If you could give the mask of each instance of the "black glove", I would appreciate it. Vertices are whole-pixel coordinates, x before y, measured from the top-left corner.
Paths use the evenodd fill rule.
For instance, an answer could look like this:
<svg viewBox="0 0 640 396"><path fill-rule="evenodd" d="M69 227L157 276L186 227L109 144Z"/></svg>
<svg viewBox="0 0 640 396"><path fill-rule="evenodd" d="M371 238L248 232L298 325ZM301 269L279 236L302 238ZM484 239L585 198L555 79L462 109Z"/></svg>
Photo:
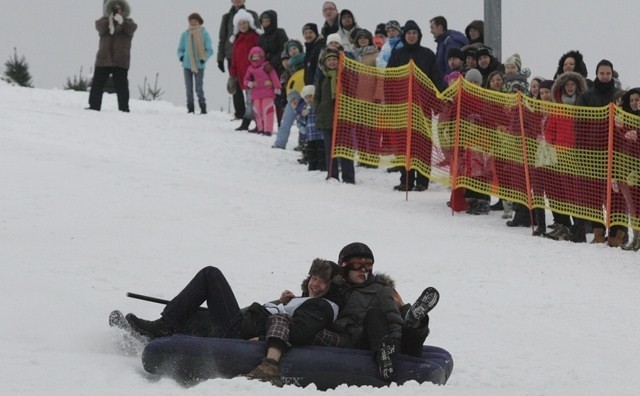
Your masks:
<svg viewBox="0 0 640 396"><path fill-rule="evenodd" d="M183 58L185 57L182 56L179 58L180 62L183 62Z"/></svg>
<svg viewBox="0 0 640 396"><path fill-rule="evenodd" d="M225 61L221 60L217 62L219 70L224 73L225 71L224 62Z"/></svg>

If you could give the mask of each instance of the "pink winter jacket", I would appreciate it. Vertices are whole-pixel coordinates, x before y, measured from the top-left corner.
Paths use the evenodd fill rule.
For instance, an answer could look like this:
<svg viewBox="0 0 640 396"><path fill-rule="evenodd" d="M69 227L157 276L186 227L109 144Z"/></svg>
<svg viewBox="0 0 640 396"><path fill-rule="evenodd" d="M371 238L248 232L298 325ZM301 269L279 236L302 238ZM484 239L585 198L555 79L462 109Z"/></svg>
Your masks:
<svg viewBox="0 0 640 396"><path fill-rule="evenodd" d="M261 48L256 46L249 53L249 57L251 60L252 55L256 53L262 55L259 60L252 61L244 77L244 84L246 87L248 82L252 81L256 84L251 89L250 98L253 100L267 98L275 98L275 89L281 90L282 88L279 78L275 70L273 70L269 73L264 72L264 66L266 65L265 54Z"/></svg>

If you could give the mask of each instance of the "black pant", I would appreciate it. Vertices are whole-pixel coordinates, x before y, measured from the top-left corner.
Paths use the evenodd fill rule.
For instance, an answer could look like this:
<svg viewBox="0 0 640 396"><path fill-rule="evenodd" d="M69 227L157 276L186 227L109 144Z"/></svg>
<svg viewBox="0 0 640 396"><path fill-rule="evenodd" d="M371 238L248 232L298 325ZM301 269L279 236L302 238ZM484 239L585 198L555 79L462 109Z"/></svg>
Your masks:
<svg viewBox="0 0 640 396"><path fill-rule="evenodd" d="M113 74L113 79L118 101L118 110L125 112L129 112L129 99L128 76L128 70L120 67L96 67L94 71L89 98L89 108L93 110L101 110L102 99L104 88L109 76Z"/></svg>
<svg viewBox="0 0 640 396"><path fill-rule="evenodd" d="M234 115L236 119L240 119L244 118L246 110L244 93L241 87L239 81L245 76L239 76L236 83L236 89L233 95ZM227 70L231 70L231 59L227 59Z"/></svg>
<svg viewBox="0 0 640 396"><path fill-rule="evenodd" d="M163 311L162 316L169 322L175 326L180 327L185 327L195 314L196 315L201 304L206 300L212 325L220 329L224 337L231 338L238 338L242 316L235 296L232 290L221 271L214 267L210 266L201 269L183 290L169 302Z"/></svg>
<svg viewBox="0 0 640 396"><path fill-rule="evenodd" d="M325 148L323 140L315 140L313 141L307 142L307 148L308 170L313 171L317 170L324 171L326 170L325 161Z"/></svg>
<svg viewBox="0 0 640 396"><path fill-rule="evenodd" d="M428 188L430 179L428 178L416 170L410 170L407 172L404 167L399 171L401 172L400 183L402 185L406 185L407 181L407 175L408 177L408 184L409 188L414 188L415 184L422 185Z"/></svg>

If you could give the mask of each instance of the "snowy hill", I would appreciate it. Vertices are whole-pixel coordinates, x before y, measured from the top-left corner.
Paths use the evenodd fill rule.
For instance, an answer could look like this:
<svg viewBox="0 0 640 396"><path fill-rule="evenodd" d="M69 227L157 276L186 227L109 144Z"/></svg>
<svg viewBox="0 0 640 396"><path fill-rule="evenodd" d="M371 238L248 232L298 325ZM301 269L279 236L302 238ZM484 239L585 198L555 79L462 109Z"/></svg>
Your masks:
<svg viewBox="0 0 640 396"><path fill-rule="evenodd" d="M202 266L217 265L227 275L241 305L275 298L286 288L297 291L313 257L336 259L341 246L353 241L367 242L376 256L375 270L392 274L405 301L413 301L426 285L436 286L443 297L431 316L431 335L426 342L452 352L456 366L447 386L408 384L390 389L342 388L330 393L343 395L416 394L476 395L481 394L605 394L628 395L637 393L640 316L634 313L640 304L640 270L638 254L605 247L532 238L530 228L508 229L497 212L487 216L452 215L446 206L449 191L435 184L426 192L411 194L409 201L391 189L399 177L379 169L356 168L356 186L324 181L324 175L297 164L298 152L270 149L272 139L236 132L228 114L191 115L167 102L131 102L132 114L117 113L115 97L106 95L103 112L86 111L87 93L17 88L0 83L0 257L1 261L0 392L9 395L105 395L314 394L315 389L277 388L239 378L231 380L211 380L187 390L168 379L154 379L143 372L139 354L125 354L119 333L107 326L107 315L114 308L156 319L162 306L125 298L127 290L171 299Z"/></svg>

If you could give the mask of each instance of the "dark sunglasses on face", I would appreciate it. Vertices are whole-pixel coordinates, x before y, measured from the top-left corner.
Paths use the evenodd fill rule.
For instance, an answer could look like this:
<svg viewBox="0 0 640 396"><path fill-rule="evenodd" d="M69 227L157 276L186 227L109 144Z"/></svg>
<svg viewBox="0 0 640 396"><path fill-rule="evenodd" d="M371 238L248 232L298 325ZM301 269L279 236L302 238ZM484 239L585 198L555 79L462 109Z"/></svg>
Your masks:
<svg viewBox="0 0 640 396"><path fill-rule="evenodd" d="M371 271L373 266L373 261L369 259L353 259L355 260L350 260L348 263L348 267L352 270L358 271L362 269L363 268L367 271Z"/></svg>

